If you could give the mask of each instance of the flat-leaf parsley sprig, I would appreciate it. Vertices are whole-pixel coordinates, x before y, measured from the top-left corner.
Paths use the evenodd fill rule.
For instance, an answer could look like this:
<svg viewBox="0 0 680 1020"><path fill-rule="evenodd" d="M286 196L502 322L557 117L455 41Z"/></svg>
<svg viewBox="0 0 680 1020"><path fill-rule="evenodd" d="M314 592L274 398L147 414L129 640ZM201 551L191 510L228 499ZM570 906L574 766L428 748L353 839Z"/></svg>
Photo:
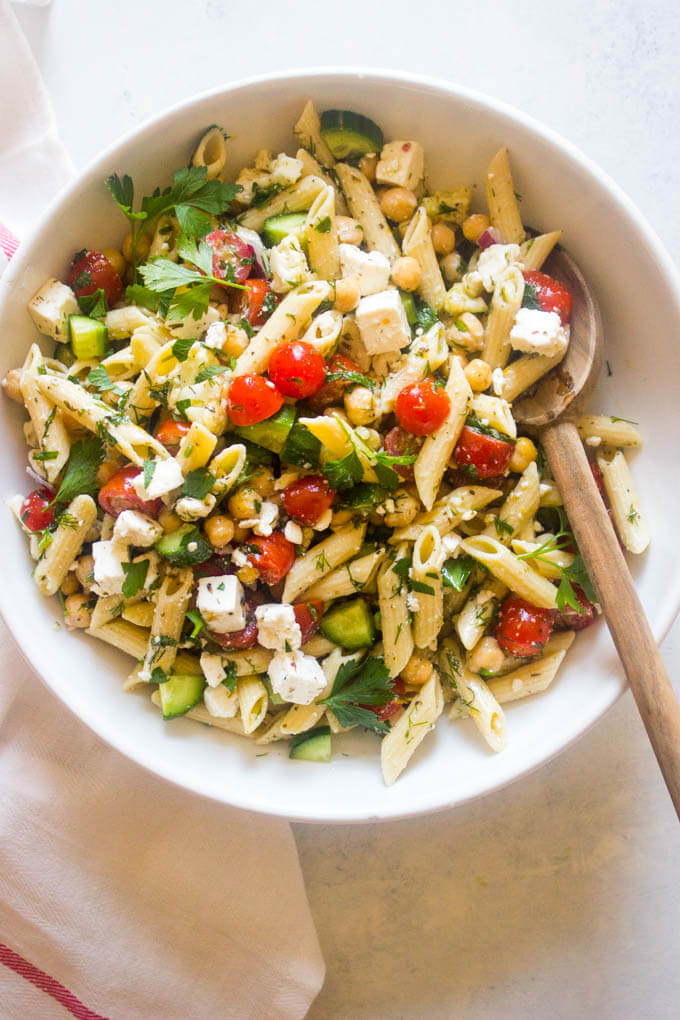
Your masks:
<svg viewBox="0 0 680 1020"><path fill-rule="evenodd" d="M394 698L393 682L382 658L370 657L362 663L353 661L343 663L338 670L331 695L319 702L333 711L341 726L360 725L381 735L389 733L389 726L366 706L382 707Z"/></svg>
<svg viewBox="0 0 680 1020"><path fill-rule="evenodd" d="M580 614L586 612L581 604L575 591L572 582L579 586L588 600L592 603L597 603L597 596L591 582L581 554L578 550L572 562L564 567L548 558L548 553L566 550L570 546L575 546L574 536L570 531L560 530L557 534L544 542L536 549L523 553L517 554L519 559L534 559L558 568L561 572L561 579L556 596L556 601L559 611L563 612L567 606Z"/></svg>
<svg viewBox="0 0 680 1020"><path fill-rule="evenodd" d="M172 293L169 304L168 318L172 320L183 320L191 315L198 320L208 309L211 291L215 285L243 290L247 288L231 280L217 278L212 275L213 263L213 249L204 241L198 241L183 234L177 239L177 250L180 257L194 266L176 263L164 257L152 258L138 269L148 290L160 294ZM183 292L177 294L179 287Z"/></svg>

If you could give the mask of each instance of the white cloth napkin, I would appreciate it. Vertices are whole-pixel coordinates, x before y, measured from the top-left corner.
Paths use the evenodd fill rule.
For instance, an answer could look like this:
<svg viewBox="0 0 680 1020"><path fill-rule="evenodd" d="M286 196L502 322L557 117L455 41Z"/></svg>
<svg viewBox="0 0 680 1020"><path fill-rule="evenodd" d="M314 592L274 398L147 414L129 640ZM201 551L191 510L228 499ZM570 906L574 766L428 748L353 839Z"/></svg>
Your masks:
<svg viewBox="0 0 680 1020"><path fill-rule="evenodd" d="M306 897L293 838L288 824L224 807L182 791L140 769L100 741L54 698L24 663L4 625L0 624L0 1016L5 1017L83 1017L144 1018L303 1017L323 983L324 966ZM27 229L68 177L71 165L57 138L54 120L40 75L6 0L0 0L0 89L4 108L0 147L0 220L19 234Z"/></svg>

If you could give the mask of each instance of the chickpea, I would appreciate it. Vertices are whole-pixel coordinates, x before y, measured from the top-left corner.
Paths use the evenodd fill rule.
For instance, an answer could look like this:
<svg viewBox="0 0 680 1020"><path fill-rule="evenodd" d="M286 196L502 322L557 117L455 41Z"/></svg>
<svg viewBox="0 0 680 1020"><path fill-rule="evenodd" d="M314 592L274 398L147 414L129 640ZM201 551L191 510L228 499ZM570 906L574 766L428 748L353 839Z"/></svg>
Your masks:
<svg viewBox="0 0 680 1020"><path fill-rule="evenodd" d="M361 157L358 167L361 172L370 182L374 182L376 178L376 172L378 161L378 155L375 153L370 153Z"/></svg>
<svg viewBox="0 0 680 1020"><path fill-rule="evenodd" d="M331 530L336 530L342 528L351 522L353 514L351 510L339 510L334 513L331 522Z"/></svg>
<svg viewBox="0 0 680 1020"><path fill-rule="evenodd" d="M80 587L74 571L69 571L63 581L60 590L64 596L69 596L79 591Z"/></svg>
<svg viewBox="0 0 680 1020"><path fill-rule="evenodd" d="M323 411L323 415L335 418L336 417L340 418L345 424L349 425L350 423L349 419L344 409L336 406L328 407Z"/></svg>
<svg viewBox="0 0 680 1020"><path fill-rule="evenodd" d="M344 394L344 404L346 413L349 420L352 425L365 425L375 420L376 412L374 394L366 387L358 386Z"/></svg>
<svg viewBox="0 0 680 1020"><path fill-rule="evenodd" d="M20 387L22 372L18 369L11 369L6 374L2 380L2 387L7 397L20 404L23 404L23 399Z"/></svg>
<svg viewBox="0 0 680 1020"><path fill-rule="evenodd" d="M248 529L241 527L238 523L234 522L234 533L232 541L238 545L242 544L248 536Z"/></svg>
<svg viewBox="0 0 680 1020"><path fill-rule="evenodd" d="M249 339L247 333L239 327L227 327L227 333L226 340L221 351L228 357L239 357L249 344Z"/></svg>
<svg viewBox="0 0 680 1020"><path fill-rule="evenodd" d="M492 379L492 370L488 363L479 358L474 358L464 367L464 374L472 390L476 392L482 392L490 387Z"/></svg>
<svg viewBox="0 0 680 1020"><path fill-rule="evenodd" d="M382 443L382 438L380 434L376 429L367 427L362 425L357 427L355 430L356 434L373 450L376 451L380 450Z"/></svg>
<svg viewBox="0 0 680 1020"><path fill-rule="evenodd" d="M359 246L364 238L364 234L363 229L357 220L350 217L341 216L337 216L335 220L338 240L341 243L345 243Z"/></svg>
<svg viewBox="0 0 680 1020"><path fill-rule="evenodd" d="M410 218L397 224L397 230L399 234L399 237L403 240L410 225Z"/></svg>
<svg viewBox="0 0 680 1020"><path fill-rule="evenodd" d="M484 214L472 214L465 219L462 225L462 231L465 238L469 241L476 242L483 233L491 227L491 222L488 216Z"/></svg>
<svg viewBox="0 0 680 1020"><path fill-rule="evenodd" d="M256 582L259 576L257 569L252 564L248 563L239 569L237 573L237 577L243 584L250 585Z"/></svg>
<svg viewBox="0 0 680 1020"><path fill-rule="evenodd" d="M431 234L431 238L434 249L437 254L442 256L446 256L453 252L455 244L455 234L453 229L442 221L433 226Z"/></svg>
<svg viewBox="0 0 680 1020"><path fill-rule="evenodd" d="M420 283L422 278L422 272L421 267L415 258L408 256L397 258L392 266L391 273L391 277L392 281L399 289L410 292L416 290Z"/></svg>
<svg viewBox="0 0 680 1020"><path fill-rule="evenodd" d="M216 548L224 547L230 543L234 534L234 526L233 522L229 517L222 515L217 515L207 519L204 524L204 531L207 538L211 545Z"/></svg>
<svg viewBox="0 0 680 1020"><path fill-rule="evenodd" d="M356 277L351 276L336 281L335 286L335 291L334 308L344 314L355 309L359 302L361 296L359 282Z"/></svg>
<svg viewBox="0 0 680 1020"><path fill-rule="evenodd" d="M451 285L461 279L460 269L463 261L462 256L457 252L453 251L441 260L440 264L440 268L447 282Z"/></svg>
<svg viewBox="0 0 680 1020"><path fill-rule="evenodd" d="M504 654L497 641L494 637L483 637L467 656L467 665L473 672L478 673L483 669L492 672L496 672L503 667L504 659Z"/></svg>
<svg viewBox="0 0 680 1020"><path fill-rule="evenodd" d="M116 272L121 276L125 273L126 267L126 261L119 250L111 248L106 248L102 250L102 254L106 257L113 267Z"/></svg>
<svg viewBox="0 0 680 1020"><path fill-rule="evenodd" d="M91 587L93 580L94 558L90 555L86 555L81 557L76 561L76 565L74 573L77 580L82 587L87 590Z"/></svg>
<svg viewBox="0 0 680 1020"><path fill-rule="evenodd" d="M400 223L410 218L417 208L417 198L412 190L401 187L392 187L381 191L379 202L381 210L388 219L396 223Z"/></svg>
<svg viewBox="0 0 680 1020"><path fill-rule="evenodd" d="M527 437L520 437L515 444L513 455L511 459L509 467L512 472L522 473L537 457L537 448L531 439Z"/></svg>
<svg viewBox="0 0 680 1020"><path fill-rule="evenodd" d="M433 666L429 661L416 654L413 654L401 671L401 678L407 684L413 686L422 686L431 678L433 671Z"/></svg>
<svg viewBox="0 0 680 1020"><path fill-rule="evenodd" d="M69 595L65 600L64 606L65 610L65 622L68 627L84 629L90 626L91 618L91 612L88 607L89 595L84 593Z"/></svg>
<svg viewBox="0 0 680 1020"><path fill-rule="evenodd" d="M263 499L269 499L273 494L275 487L275 480L273 472L271 468L264 466L260 466L250 481L250 486L258 492Z"/></svg>
<svg viewBox="0 0 680 1020"><path fill-rule="evenodd" d="M261 508L262 498L257 490L251 486L241 486L231 497L228 502L228 508L231 515L238 521L253 518L258 516Z"/></svg>
<svg viewBox="0 0 680 1020"><path fill-rule="evenodd" d="M148 257L151 246L151 240L146 233L142 232L137 236L136 251L137 260L140 261ZM128 234L122 246L122 254L127 262L132 262L132 235Z"/></svg>
<svg viewBox="0 0 680 1020"><path fill-rule="evenodd" d="M163 528L165 534L170 534L177 530L183 523L177 514L165 507L159 514L158 518L158 522Z"/></svg>
<svg viewBox="0 0 680 1020"><path fill-rule="evenodd" d="M420 508L420 503L412 494L403 489L397 489L390 498L394 501L395 509L386 513L384 519L385 524L389 527L395 528L406 527L414 520Z"/></svg>

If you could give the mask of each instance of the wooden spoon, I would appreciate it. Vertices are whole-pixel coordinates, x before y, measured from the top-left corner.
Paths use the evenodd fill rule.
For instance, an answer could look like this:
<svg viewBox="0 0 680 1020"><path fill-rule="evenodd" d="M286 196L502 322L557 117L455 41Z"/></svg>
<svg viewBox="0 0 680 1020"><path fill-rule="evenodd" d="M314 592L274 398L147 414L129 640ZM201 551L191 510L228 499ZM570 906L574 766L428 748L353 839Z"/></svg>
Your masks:
<svg viewBox="0 0 680 1020"><path fill-rule="evenodd" d="M513 406L513 416L529 431L538 433L554 477L561 493L572 528L605 616L641 716L677 813L680 818L680 708L632 580L617 537L595 482L574 422L596 383L602 361L602 326L597 304L576 263L562 250L552 253L548 271L568 288L573 298L570 342L566 356L557 368L539 383L534 395L517 401Z"/></svg>

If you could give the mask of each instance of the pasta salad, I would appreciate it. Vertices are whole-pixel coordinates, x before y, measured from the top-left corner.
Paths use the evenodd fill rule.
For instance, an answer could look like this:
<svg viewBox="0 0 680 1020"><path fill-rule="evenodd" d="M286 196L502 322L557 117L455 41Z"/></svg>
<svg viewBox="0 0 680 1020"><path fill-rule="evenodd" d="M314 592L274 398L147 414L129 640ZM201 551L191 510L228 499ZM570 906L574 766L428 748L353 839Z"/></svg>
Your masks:
<svg viewBox="0 0 680 1020"><path fill-rule="evenodd" d="M447 707L449 720L471 717L490 747L499 752L505 743L504 703L546 690L578 631L594 621L599 608L555 485L537 443L518 432L511 404L561 361L568 347L572 297L543 267L561 232L535 234L523 225L505 148L493 155L485 177L486 212L471 210L471 186L451 180L442 191L428 186L424 151L418 140L386 140L379 125L355 111L317 111L309 101L295 126L296 155L261 151L236 175L228 170L228 136L211 127L170 185L140 199L129 176L113 174L106 183L129 227L122 249L78 251L65 281L48 279L28 304L34 324L50 342L32 344L24 364L3 379L5 394L25 406L28 470L38 487L9 503L29 542L36 584L45 596L59 595L67 628L82 628L135 660L124 690L148 694L166 721L184 715L264 744L287 740L291 758L327 763L334 736L359 726L379 736L384 780L392 784ZM607 415L583 415L578 426L621 541L632 553L645 550L650 536L623 450L642 443L635 423Z"/></svg>

